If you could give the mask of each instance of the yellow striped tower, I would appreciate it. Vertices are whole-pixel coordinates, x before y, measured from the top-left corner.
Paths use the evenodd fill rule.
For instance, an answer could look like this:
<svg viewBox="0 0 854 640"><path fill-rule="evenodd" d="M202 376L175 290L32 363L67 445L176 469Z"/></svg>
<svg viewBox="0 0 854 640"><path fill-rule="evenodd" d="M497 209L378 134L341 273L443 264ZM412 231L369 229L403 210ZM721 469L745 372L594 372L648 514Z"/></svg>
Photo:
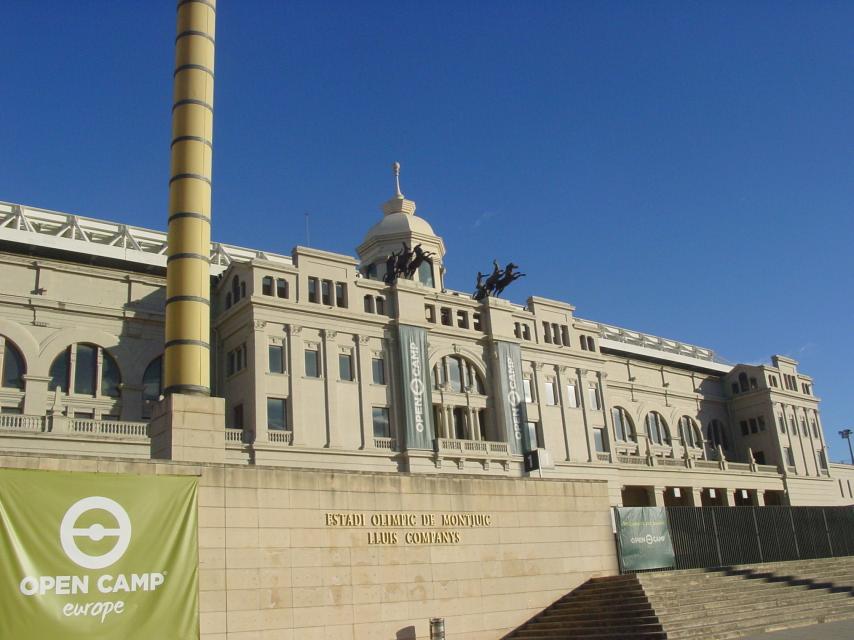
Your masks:
<svg viewBox="0 0 854 640"><path fill-rule="evenodd" d="M169 185L169 201L164 383L164 394L210 395L210 235L212 144L216 1L212 0L179 0L177 7L177 28L172 115L171 169Z"/></svg>

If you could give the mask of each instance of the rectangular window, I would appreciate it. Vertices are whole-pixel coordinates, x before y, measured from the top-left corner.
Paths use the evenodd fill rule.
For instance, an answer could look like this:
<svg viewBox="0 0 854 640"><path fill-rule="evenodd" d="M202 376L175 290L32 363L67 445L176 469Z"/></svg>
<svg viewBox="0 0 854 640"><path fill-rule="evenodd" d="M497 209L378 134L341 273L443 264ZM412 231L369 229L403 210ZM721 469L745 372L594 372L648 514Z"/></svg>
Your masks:
<svg viewBox="0 0 854 640"><path fill-rule="evenodd" d="M556 323L552 323L552 331L553 343L559 346L562 345L558 324Z"/></svg>
<svg viewBox="0 0 854 640"><path fill-rule="evenodd" d="M372 407L373 431L374 437L390 437L390 430L389 409L385 407Z"/></svg>
<svg viewBox="0 0 854 640"><path fill-rule="evenodd" d="M566 402L569 407L573 408L577 408L579 403L576 386L573 384L566 384Z"/></svg>
<svg viewBox="0 0 854 640"><path fill-rule="evenodd" d="M376 309L376 313L380 315L385 315L386 312L385 307L385 298L377 296L375 300Z"/></svg>
<svg viewBox="0 0 854 640"><path fill-rule="evenodd" d="M238 429L242 429L244 425L243 410L242 404L237 404L239 405L234 406L232 412L232 428Z"/></svg>
<svg viewBox="0 0 854 640"><path fill-rule="evenodd" d="M749 428L748 423L746 420L742 420L741 422L740 420L740 425L741 431L743 436L747 436L749 433Z"/></svg>
<svg viewBox="0 0 854 640"><path fill-rule="evenodd" d="M542 321L543 329L543 341L546 343L551 343L552 341L550 325L548 322Z"/></svg>
<svg viewBox="0 0 854 640"><path fill-rule="evenodd" d="M279 398L267 398L267 427L271 430L289 430L287 423L286 400Z"/></svg>
<svg viewBox="0 0 854 640"><path fill-rule="evenodd" d="M425 306L425 318L427 322L434 323L436 322L435 306L427 304Z"/></svg>
<svg viewBox="0 0 854 640"><path fill-rule="evenodd" d="M515 337L521 339L522 336L520 323L516 322L514 324L514 333Z"/></svg>
<svg viewBox="0 0 854 640"><path fill-rule="evenodd" d="M320 378L319 354L318 350L310 349L305 351L305 376L307 377Z"/></svg>
<svg viewBox="0 0 854 640"><path fill-rule="evenodd" d="M547 405L556 405L557 401L555 395L555 389L554 382L548 380L545 384L545 401Z"/></svg>
<svg viewBox="0 0 854 640"><path fill-rule="evenodd" d="M269 276L262 277L262 294L268 296L273 296L273 278Z"/></svg>
<svg viewBox="0 0 854 640"><path fill-rule="evenodd" d="M530 326L526 324L522 324L522 336L524 340L529 341L531 340L531 333Z"/></svg>
<svg viewBox="0 0 854 640"><path fill-rule="evenodd" d="M468 324L468 313L464 310L457 310L457 324L458 328L462 328L467 329L469 325Z"/></svg>
<svg viewBox="0 0 854 640"><path fill-rule="evenodd" d="M818 439L819 435L816 421L812 420L814 421L811 421L811 425L814 438Z"/></svg>
<svg viewBox="0 0 854 640"><path fill-rule="evenodd" d="M605 441L605 432L604 428L593 428L594 436L595 450L598 452L603 453L607 451Z"/></svg>
<svg viewBox="0 0 854 640"><path fill-rule="evenodd" d="M452 326L452 318L451 309L446 307L442 307L440 311L441 315L441 324L447 326Z"/></svg>
<svg viewBox="0 0 854 640"><path fill-rule="evenodd" d="M778 424L780 431L780 433L785 434L786 432L786 427L784 418L782 414L778 414L777 418Z"/></svg>
<svg viewBox="0 0 854 640"><path fill-rule="evenodd" d="M542 444L539 438L538 423L536 422L527 422L527 426L530 444L532 448L541 448Z"/></svg>
<svg viewBox="0 0 854 640"><path fill-rule="evenodd" d="M353 379L352 355L348 354L339 354L339 379L345 381L352 381Z"/></svg>
<svg viewBox="0 0 854 640"><path fill-rule="evenodd" d="M598 384L594 383L591 383L588 389L588 394L590 405L591 410L601 410L602 405L600 393Z"/></svg>
<svg viewBox="0 0 854 640"><path fill-rule="evenodd" d="M758 426L760 431L765 431L766 429L766 425L765 421L764 416L758 416L757 418Z"/></svg>
<svg viewBox="0 0 854 640"><path fill-rule="evenodd" d="M754 434L758 432L758 427L757 422L755 418L749 418L749 422L750 432Z"/></svg>
<svg viewBox="0 0 854 640"><path fill-rule="evenodd" d="M332 281L328 280L322 280L321 285L322 304L329 306L332 306L333 303L332 298Z"/></svg>
<svg viewBox="0 0 854 640"><path fill-rule="evenodd" d="M277 297L282 298L288 298L288 284L286 280L281 278L276 280L276 287Z"/></svg>
<svg viewBox="0 0 854 640"><path fill-rule="evenodd" d="M568 327L565 325L561 325L561 332L563 344L570 347L570 339Z"/></svg>
<svg viewBox="0 0 854 640"><path fill-rule="evenodd" d="M807 429L807 425L805 419L801 418L799 422L800 422L800 425L801 435L805 436L809 436L809 433Z"/></svg>
<svg viewBox="0 0 854 640"><path fill-rule="evenodd" d="M784 447L785 456L786 456L787 465L791 467L795 467L795 462L793 452L790 447Z"/></svg>
<svg viewBox="0 0 854 640"><path fill-rule="evenodd" d="M478 331L482 330L481 319L481 317L479 313L473 313L472 320L473 318L473 329L477 331Z"/></svg>
<svg viewBox="0 0 854 640"><path fill-rule="evenodd" d="M92 346L85 344L78 344L76 354L75 373L74 392L78 394L95 395L96 387L97 347Z"/></svg>
<svg viewBox="0 0 854 640"><path fill-rule="evenodd" d="M348 306L347 299L347 288L345 283L341 282L335 282L335 302L337 307L345 308Z"/></svg>
<svg viewBox="0 0 854 640"><path fill-rule="evenodd" d="M819 468L823 470L827 470L827 462L824 451L820 450L821 451L816 451L816 455Z"/></svg>
<svg viewBox="0 0 854 640"><path fill-rule="evenodd" d="M227 354L227 363L226 367L227 375L232 375L235 371L236 355L234 351L232 351Z"/></svg>
<svg viewBox="0 0 854 640"><path fill-rule="evenodd" d="M314 277L308 277L308 298L309 302L315 303L319 302L319 283L318 278Z"/></svg>
<svg viewBox="0 0 854 640"><path fill-rule="evenodd" d="M386 385L385 367L383 358L372 358L372 380L374 384L382 385Z"/></svg>
<svg viewBox="0 0 854 640"><path fill-rule="evenodd" d="M268 345L268 354L269 372L280 374L285 372L284 347L280 345Z"/></svg>
<svg viewBox="0 0 854 640"><path fill-rule="evenodd" d="M532 384L530 378L523 378L523 382L524 394L526 403L533 403Z"/></svg>

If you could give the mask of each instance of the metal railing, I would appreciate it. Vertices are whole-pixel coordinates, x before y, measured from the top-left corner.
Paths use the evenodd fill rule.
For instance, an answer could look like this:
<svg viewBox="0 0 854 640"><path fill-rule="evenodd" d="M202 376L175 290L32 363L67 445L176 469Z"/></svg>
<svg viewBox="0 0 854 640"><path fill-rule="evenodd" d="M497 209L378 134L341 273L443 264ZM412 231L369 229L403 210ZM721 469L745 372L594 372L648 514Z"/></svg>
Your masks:
<svg viewBox="0 0 854 640"><path fill-rule="evenodd" d="M854 510L850 507L805 507L767 506L763 507L666 507L667 518L675 555L675 569L708 568L745 564L854 555Z"/></svg>
<svg viewBox="0 0 854 640"><path fill-rule="evenodd" d="M149 435L149 423L141 422L119 421L74 418L69 421L69 428L72 433L78 433L134 439L148 439Z"/></svg>
<svg viewBox="0 0 854 640"><path fill-rule="evenodd" d="M44 431L44 417L40 416L33 416L17 414L4 414L0 413L0 429L21 432L40 432Z"/></svg>

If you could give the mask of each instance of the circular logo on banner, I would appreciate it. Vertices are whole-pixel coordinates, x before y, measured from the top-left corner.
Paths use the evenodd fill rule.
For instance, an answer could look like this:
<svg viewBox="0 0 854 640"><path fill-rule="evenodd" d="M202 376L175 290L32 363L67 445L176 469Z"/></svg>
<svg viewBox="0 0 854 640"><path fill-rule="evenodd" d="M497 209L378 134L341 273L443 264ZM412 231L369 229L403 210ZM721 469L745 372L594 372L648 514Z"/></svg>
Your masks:
<svg viewBox="0 0 854 640"><path fill-rule="evenodd" d="M128 514L120 504L109 498L98 496L92 496L80 500L72 505L65 514L60 525L60 542L65 553L76 564L87 569L100 569L110 566L120 559L127 549L131 538L131 524ZM112 549L103 555L90 555L80 550L75 539L79 537L85 537L95 542L100 541L106 537L114 537L118 539ZM87 527L79 528L75 526L80 516L92 510L103 510L112 515L118 524L117 528L109 528L97 523Z"/></svg>

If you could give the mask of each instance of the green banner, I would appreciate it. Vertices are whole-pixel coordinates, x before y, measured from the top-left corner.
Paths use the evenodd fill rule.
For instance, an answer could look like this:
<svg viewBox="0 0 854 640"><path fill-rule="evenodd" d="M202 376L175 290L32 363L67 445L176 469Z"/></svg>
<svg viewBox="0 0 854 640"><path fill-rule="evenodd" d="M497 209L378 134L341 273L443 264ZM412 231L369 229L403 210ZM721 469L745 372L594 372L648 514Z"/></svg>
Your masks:
<svg viewBox="0 0 854 640"><path fill-rule="evenodd" d="M0 638L19 640L148 640L154 638L199 638L198 600L197 479L173 476L145 476L0 469Z"/></svg>
<svg viewBox="0 0 854 640"><path fill-rule="evenodd" d="M405 412L405 448L410 449L434 449L434 432L432 422L432 390L427 351L426 331L422 328L400 325L398 328L402 369L402 389Z"/></svg>
<svg viewBox="0 0 854 640"><path fill-rule="evenodd" d="M615 507L615 512L621 567L622 571L672 567L675 559L665 507Z"/></svg>
<svg viewBox="0 0 854 640"><path fill-rule="evenodd" d="M503 418L505 437L513 454L522 455L532 450L532 445L527 425L527 419L522 377L521 350L518 344L496 341L500 391L500 414Z"/></svg>

